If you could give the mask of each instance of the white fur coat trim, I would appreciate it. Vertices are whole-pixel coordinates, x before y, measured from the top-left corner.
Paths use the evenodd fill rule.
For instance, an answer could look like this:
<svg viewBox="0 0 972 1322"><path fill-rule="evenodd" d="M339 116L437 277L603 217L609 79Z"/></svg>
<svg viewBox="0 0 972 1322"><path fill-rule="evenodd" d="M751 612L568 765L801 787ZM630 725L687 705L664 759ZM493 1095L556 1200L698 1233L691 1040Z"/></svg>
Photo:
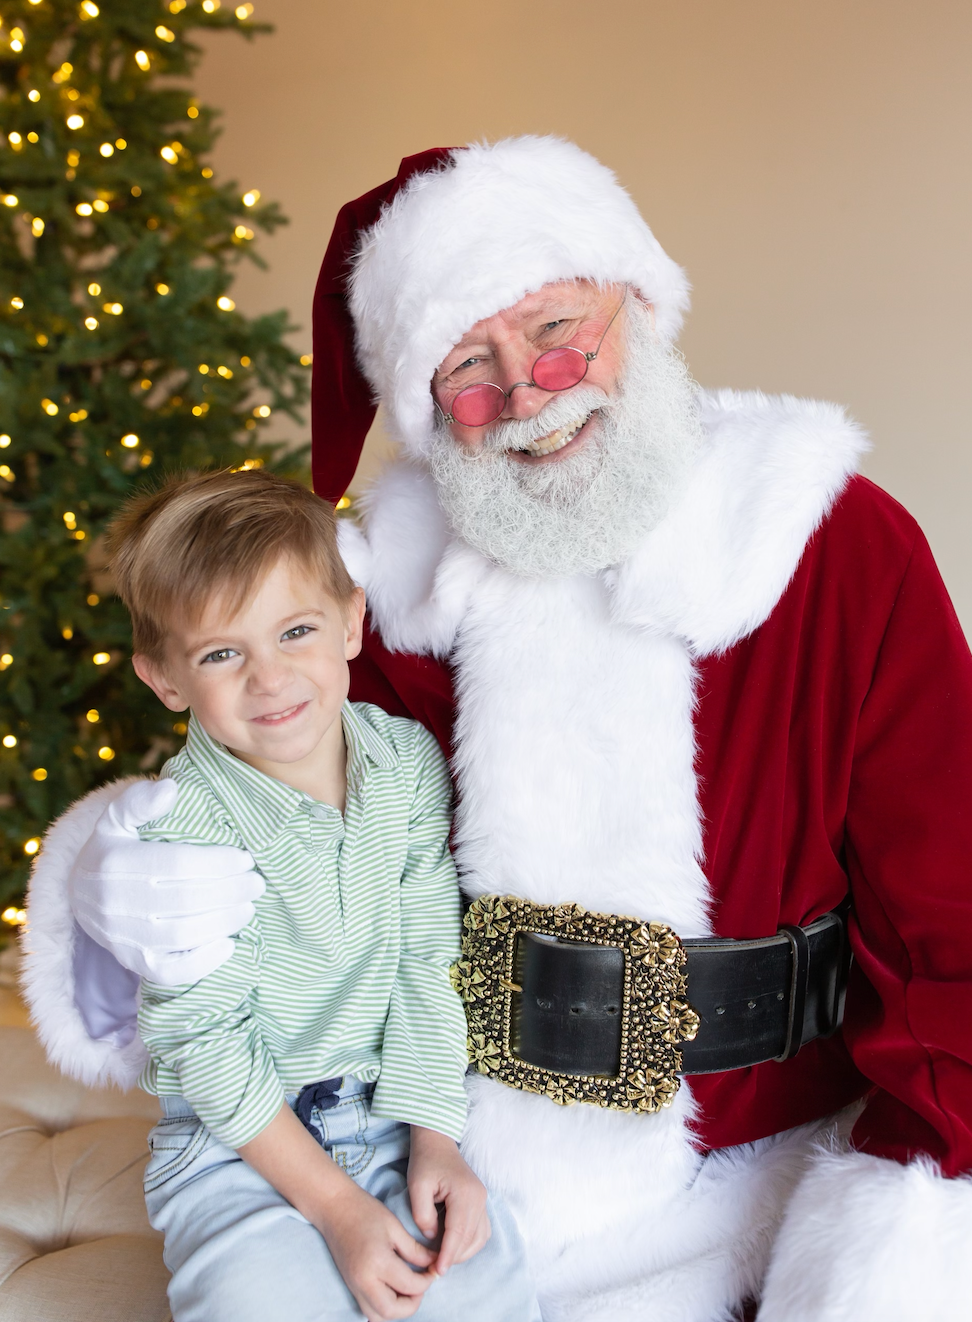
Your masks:
<svg viewBox="0 0 972 1322"><path fill-rule="evenodd" d="M134 1086L148 1056L138 1035L123 1049L110 1042L91 1040L75 1003L73 962L76 927L69 901L67 879L79 852L106 807L135 779L129 778L102 786L71 807L49 829L33 868L29 889L29 924L22 938L23 954L22 989L39 1037L52 1064L91 1087L112 1083L126 1090Z"/></svg>
<svg viewBox="0 0 972 1322"><path fill-rule="evenodd" d="M699 656L726 650L765 621L795 572L807 543L854 472L868 444L864 431L833 403L722 391L703 395L706 442L684 490L665 519L621 567L604 575L611 592L614 622L678 638ZM452 537L425 467L405 461L388 466L364 501L364 532L345 521L341 527L341 548L353 577L366 588L373 617L389 649L448 655L468 606L489 567L482 557Z"/></svg>
<svg viewBox="0 0 972 1322"><path fill-rule="evenodd" d="M411 454L421 455L427 443L433 408L428 385L434 370L459 339L477 322L517 303L525 295L549 283L581 278L629 284L654 306L657 329L667 340L675 337L688 304L688 282L683 271L666 255L613 172L573 144L553 137L526 136L454 150L449 166L414 176L363 238L352 275L350 299L360 364L389 412L392 427Z"/></svg>
<svg viewBox="0 0 972 1322"><path fill-rule="evenodd" d="M915 1322L919 1319L954 1322L967 1319L972 1305L972 1179L944 1179L928 1160L916 1160L906 1165L856 1152L818 1154L792 1199L776 1244L765 1284L758 1322Z"/></svg>

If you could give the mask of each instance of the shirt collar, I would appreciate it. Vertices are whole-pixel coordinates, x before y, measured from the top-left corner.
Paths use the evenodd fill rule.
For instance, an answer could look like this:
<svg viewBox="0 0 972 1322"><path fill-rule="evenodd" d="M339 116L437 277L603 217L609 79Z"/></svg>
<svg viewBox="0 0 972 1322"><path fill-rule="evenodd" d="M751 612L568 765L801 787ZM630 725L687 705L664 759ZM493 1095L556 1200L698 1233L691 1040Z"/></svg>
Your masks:
<svg viewBox="0 0 972 1322"><path fill-rule="evenodd" d="M259 771L237 757L205 731L192 713L188 729L186 748L189 757L230 815L250 851L264 849L282 830L302 805L317 802L309 796ZM343 705L341 715L348 753L348 792L360 792L368 773L370 763L387 770L394 767L398 760L389 742L355 711L347 700Z"/></svg>

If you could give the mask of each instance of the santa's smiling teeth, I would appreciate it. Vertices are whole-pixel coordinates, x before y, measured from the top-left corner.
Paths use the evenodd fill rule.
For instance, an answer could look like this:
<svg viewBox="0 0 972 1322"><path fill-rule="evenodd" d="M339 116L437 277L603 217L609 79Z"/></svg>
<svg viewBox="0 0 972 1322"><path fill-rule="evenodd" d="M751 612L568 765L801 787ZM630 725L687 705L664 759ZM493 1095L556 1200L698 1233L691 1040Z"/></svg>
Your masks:
<svg viewBox="0 0 972 1322"><path fill-rule="evenodd" d="M593 413L589 413L580 419L566 426L539 439L527 442L519 448L517 452L540 456L556 452L566 446L589 420Z"/></svg>

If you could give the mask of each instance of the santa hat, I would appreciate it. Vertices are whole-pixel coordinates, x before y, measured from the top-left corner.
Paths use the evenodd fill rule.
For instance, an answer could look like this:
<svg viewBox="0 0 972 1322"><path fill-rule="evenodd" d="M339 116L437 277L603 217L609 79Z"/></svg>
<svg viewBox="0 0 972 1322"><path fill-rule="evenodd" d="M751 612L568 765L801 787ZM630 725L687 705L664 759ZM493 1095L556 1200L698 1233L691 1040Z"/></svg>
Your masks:
<svg viewBox="0 0 972 1322"><path fill-rule="evenodd" d="M688 305L689 285L683 270L666 255L613 173L575 145L557 138L528 136L456 149L437 149L404 159L396 178L342 208L322 267L314 304L313 438L315 490L336 501L352 478L378 399L386 406L392 431L412 456L422 456L429 441L434 406L428 385L436 367L473 324L513 304L548 283L577 278L631 284L654 308L656 329L666 341L675 338Z"/></svg>

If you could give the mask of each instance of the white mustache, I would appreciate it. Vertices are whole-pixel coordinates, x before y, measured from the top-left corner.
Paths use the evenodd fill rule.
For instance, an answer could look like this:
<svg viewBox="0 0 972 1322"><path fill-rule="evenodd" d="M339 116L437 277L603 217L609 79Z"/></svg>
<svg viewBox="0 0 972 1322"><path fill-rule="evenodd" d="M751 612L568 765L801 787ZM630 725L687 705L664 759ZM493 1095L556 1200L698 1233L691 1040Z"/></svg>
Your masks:
<svg viewBox="0 0 972 1322"><path fill-rule="evenodd" d="M611 405L611 398L602 389L581 384L566 392L558 393L532 418L500 420L485 429L480 454L484 451L493 454L522 449L532 442L538 441L598 409Z"/></svg>

